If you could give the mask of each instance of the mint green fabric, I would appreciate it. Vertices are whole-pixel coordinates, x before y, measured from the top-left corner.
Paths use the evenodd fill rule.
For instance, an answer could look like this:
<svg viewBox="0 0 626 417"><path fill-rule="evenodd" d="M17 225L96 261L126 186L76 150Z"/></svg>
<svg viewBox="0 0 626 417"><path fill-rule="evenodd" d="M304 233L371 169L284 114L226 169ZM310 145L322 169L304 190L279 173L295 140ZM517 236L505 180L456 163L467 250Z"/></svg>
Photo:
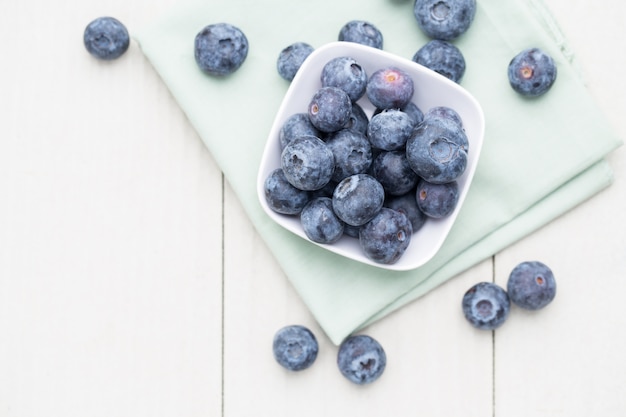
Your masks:
<svg viewBox="0 0 626 417"><path fill-rule="evenodd" d="M261 209L256 195L256 176L265 142L276 112L289 83L278 76L275 63L281 49L298 40L317 47L336 40L340 27L351 19L363 19L374 23L384 35L384 50L409 58L429 40L421 33L412 14L413 0L384 0L364 3L356 0L310 2L298 0L207 0L182 4L157 21L132 35L158 72L223 171L260 235L264 238L289 279L331 341L337 345L343 338L410 302L576 206L611 183L611 171L603 157L622 144L586 91L573 55L553 19L539 0L479 0L476 17L469 31L455 42L466 58L467 70L461 84L480 101L486 116L486 133L481 158L469 193L455 225L439 253L427 264L413 271L392 272L350 261L309 243L276 225ZM204 25L224 21L242 28L250 42L250 52L244 65L232 76L216 79L199 72L193 57L193 38ZM559 76L551 91L538 99L524 99L509 88L506 70L510 59L522 49L533 46L543 48L555 58Z"/></svg>

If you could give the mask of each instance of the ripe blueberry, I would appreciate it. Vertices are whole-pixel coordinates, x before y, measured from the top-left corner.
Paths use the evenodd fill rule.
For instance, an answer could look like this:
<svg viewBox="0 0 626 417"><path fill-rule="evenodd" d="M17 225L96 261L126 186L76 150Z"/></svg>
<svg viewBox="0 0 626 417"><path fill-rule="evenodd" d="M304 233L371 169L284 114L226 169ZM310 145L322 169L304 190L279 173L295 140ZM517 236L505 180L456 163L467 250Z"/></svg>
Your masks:
<svg viewBox="0 0 626 417"><path fill-rule="evenodd" d="M273 353L276 361L285 368L291 371L300 371L308 368L313 364L317 357L319 348L318 343L313 333L306 327L299 325L292 325L281 328L277 331L273 340Z"/></svg>
<svg viewBox="0 0 626 417"><path fill-rule="evenodd" d="M196 62L200 69L209 74L219 76L224 76L232 73L239 69L247 57L249 46L248 40L245 35L239 28L227 23L209 24L205 27L196 35L194 43L194 55Z"/></svg>
<svg viewBox="0 0 626 417"><path fill-rule="evenodd" d="M107 60L112 60L118 58L127 51L130 43L129 33L124 25L118 20L112 17L98 17L88 24L85 29L83 39L85 47L90 54L98 59Z"/></svg>
<svg viewBox="0 0 626 417"><path fill-rule="evenodd" d="M337 358L337 365L342 375L355 384L362 385L371 383L377 380L383 373L386 367L386 355L384 350L378 341L371 337L366 335L355 335L349 337L342 342L339 348Z"/></svg>
<svg viewBox="0 0 626 417"><path fill-rule="evenodd" d="M548 305L555 298L556 292L556 282L552 270L546 265L538 261L528 261L518 264L511 272L507 284L507 291L512 302L522 308L530 310L538 310Z"/></svg>
<svg viewBox="0 0 626 417"><path fill-rule="evenodd" d="M485 330L493 330L501 326L507 320L510 310L510 300L506 291L499 286L490 282L481 282L472 286L464 295L462 301L462 310L465 317L471 325L478 329Z"/></svg>

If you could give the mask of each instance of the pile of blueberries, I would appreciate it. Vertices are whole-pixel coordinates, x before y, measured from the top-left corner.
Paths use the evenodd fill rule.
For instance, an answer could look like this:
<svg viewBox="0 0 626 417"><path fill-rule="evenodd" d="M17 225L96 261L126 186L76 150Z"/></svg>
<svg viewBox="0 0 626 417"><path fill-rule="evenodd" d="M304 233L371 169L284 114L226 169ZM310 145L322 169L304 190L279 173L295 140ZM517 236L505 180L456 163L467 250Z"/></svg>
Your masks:
<svg viewBox="0 0 626 417"><path fill-rule="evenodd" d="M265 197L269 207L276 212L287 215L299 215L304 232L310 240L323 244L333 244L345 235L357 238L364 254L375 263L388 264L396 262L406 250L413 234L423 226L428 218L443 218L451 214L458 202L459 192L457 180L466 169L469 143L459 113L448 107L435 107L424 113L412 102L415 86L409 74L399 68L385 67L368 74L354 58L340 55L324 64L320 77L320 87L311 98L307 108L290 116L280 128L281 166L270 173L265 182ZM370 120L357 101L366 96L376 109Z"/></svg>
<svg viewBox="0 0 626 417"><path fill-rule="evenodd" d="M311 99L307 112L295 113L280 130L281 166L266 179L267 201L276 211L301 217L307 236L316 242L332 243L344 234L359 238L368 257L380 263L393 263L403 254L413 232L420 228L428 217L441 218L454 210L459 193L454 181L465 169L468 147L461 118L452 108L443 107L433 108L424 113L411 102L414 87L411 78L397 68L383 68L368 76L351 57L338 57L328 63L321 74L322 86ZM512 303L526 310L541 310L555 298L556 284L551 269L539 261L520 262L510 273L506 290L491 282L481 282L471 287L462 298L462 310L465 317L476 329L494 330L506 322ZM476 0L415 0L413 10L419 28L431 39L414 54L414 61L458 83L462 80L466 65L462 52L451 42L468 31L476 12ZM248 39L240 29L229 23L209 24L198 32L194 41L194 56L199 69L212 76L228 76L244 65L249 49ZM366 334L348 336L338 348L337 364L342 375L359 385L373 382L381 376L387 364L385 352L379 342ZM532 47L517 53L508 64L508 76L511 88L525 98L544 95L555 83L557 72L554 60L540 48ZM318 343L312 332L302 325L290 325L279 330L274 336L273 351L276 361L290 371L301 371L311 366L317 357ZM102 60L116 60L128 50L130 41L127 29L118 19L106 16L92 20L85 29L83 39L85 47L92 56ZM382 50L383 34L370 22L354 20L341 27L338 40L359 43ZM276 68L282 78L291 81L304 61L315 49L308 43L296 42L280 51ZM356 102L364 94L377 109L370 120Z"/></svg>

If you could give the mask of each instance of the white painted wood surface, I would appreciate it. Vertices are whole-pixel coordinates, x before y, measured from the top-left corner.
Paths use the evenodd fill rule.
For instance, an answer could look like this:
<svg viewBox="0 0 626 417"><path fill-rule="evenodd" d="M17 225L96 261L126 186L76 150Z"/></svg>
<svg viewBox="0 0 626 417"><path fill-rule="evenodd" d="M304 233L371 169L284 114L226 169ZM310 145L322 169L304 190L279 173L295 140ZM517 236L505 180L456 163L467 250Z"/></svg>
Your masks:
<svg viewBox="0 0 626 417"><path fill-rule="evenodd" d="M626 415L626 218L626 150L621 148L609 157L616 175L614 185L580 207L367 329L386 349L390 363L383 378L368 387L356 387L340 376L335 365L336 348L326 339L253 228L213 160L153 69L134 44L125 59L110 65L93 65L82 46L82 30L93 17L106 14L118 17L128 25L141 26L166 11L175 0L90 2L66 1L57 2L4 0L0 4L2 59L0 83L0 416L38 417L101 416L339 416L619 416ZM623 115L626 108L626 32L621 17L626 11L622 1L610 0L601 4L579 0L546 0L580 59L590 90L624 139ZM476 332L465 322L459 310L461 294L476 281L493 280L504 285L509 271L520 261L540 258L555 270L560 290L554 304L537 314L516 311L498 332ZM273 363L270 340L277 329L294 321L309 326L318 335L321 350L316 365L303 374L290 374Z"/></svg>

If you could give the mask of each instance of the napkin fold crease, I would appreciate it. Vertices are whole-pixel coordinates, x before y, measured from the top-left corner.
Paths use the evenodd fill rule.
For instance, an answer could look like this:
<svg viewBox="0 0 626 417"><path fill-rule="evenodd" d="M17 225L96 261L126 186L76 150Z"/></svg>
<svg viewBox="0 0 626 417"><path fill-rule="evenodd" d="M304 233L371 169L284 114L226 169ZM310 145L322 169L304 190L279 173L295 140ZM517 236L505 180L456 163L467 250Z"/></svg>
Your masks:
<svg viewBox="0 0 626 417"><path fill-rule="evenodd" d="M280 227L264 214L256 196L256 175L270 128L288 84L277 75L276 60L281 48L300 40L317 47L336 40L341 25L352 19L369 20L384 33L384 49L409 59L428 39L419 29L412 14L413 2L408 0L377 1L365 7L355 0L341 2L331 1L274 0L271 7L257 0L217 0L181 4L133 36L214 157L251 220L302 299L331 341L338 345L347 335L361 330L557 218L611 184L612 172L604 157L622 143L586 90L577 61L556 21L541 0L479 0L475 19L468 32L454 42L463 52L468 67L460 84L476 97L485 111L486 133L478 168L461 213L440 252L427 264L413 271L388 271L349 260L311 244ZM241 27L250 42L250 53L243 66L229 77L217 78L200 73L193 58L193 39L202 26L223 21ZM557 61L558 77L552 89L542 97L529 99L517 95L508 84L506 69L512 56L531 45L547 50Z"/></svg>

